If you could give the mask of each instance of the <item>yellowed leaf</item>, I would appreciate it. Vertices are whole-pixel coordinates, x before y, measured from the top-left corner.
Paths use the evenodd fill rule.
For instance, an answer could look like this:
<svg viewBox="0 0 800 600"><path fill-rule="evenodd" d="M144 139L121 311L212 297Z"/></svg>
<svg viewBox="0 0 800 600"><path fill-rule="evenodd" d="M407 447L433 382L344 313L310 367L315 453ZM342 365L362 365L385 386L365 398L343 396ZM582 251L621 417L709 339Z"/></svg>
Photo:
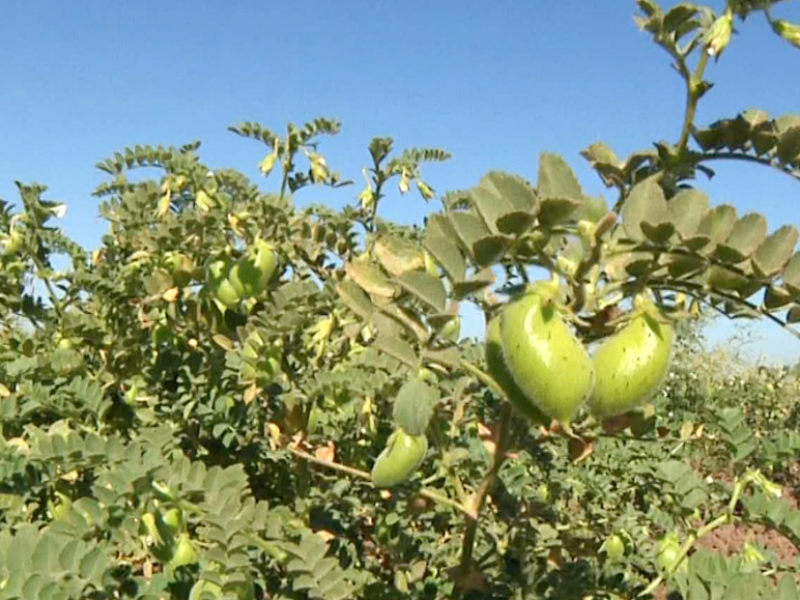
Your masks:
<svg viewBox="0 0 800 600"><path fill-rule="evenodd" d="M271 449L275 450L281 446L281 429L276 423L271 422L267 424L267 428L269 436L269 441Z"/></svg>
<svg viewBox="0 0 800 600"><path fill-rule="evenodd" d="M245 392L244 397L244 401L246 405L251 404L257 397L261 389L253 383Z"/></svg>
<svg viewBox="0 0 800 600"><path fill-rule="evenodd" d="M177 286L169 289L162 294L162 299L167 302L171 303L175 302L178 298L180 294L180 290Z"/></svg>
<svg viewBox="0 0 800 600"><path fill-rule="evenodd" d="M327 530L319 530L314 532L327 543L331 541L337 537L331 532Z"/></svg>
<svg viewBox="0 0 800 600"><path fill-rule="evenodd" d="M216 344L227 351L231 351L233 348L233 342L227 337L221 334L216 334L211 338Z"/></svg>

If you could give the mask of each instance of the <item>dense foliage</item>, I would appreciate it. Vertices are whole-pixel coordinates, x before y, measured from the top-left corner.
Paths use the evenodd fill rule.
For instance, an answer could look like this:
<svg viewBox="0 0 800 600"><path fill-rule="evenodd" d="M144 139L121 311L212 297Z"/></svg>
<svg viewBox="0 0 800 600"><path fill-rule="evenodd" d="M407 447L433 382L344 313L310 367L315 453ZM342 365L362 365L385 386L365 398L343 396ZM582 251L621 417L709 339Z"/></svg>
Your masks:
<svg viewBox="0 0 800 600"><path fill-rule="evenodd" d="M542 154L536 184L510 173L490 172L472 189L440 195L421 178L424 164L450 158L436 148L395 151L391 138L374 138L357 203L336 212L320 204L298 209L293 198L322 186L348 186L319 151L321 138L339 133L339 122L322 118L279 134L253 122L230 128L268 147L259 170L278 179L276 192L265 192L237 171L203 165L198 146L127 148L98 165L110 178L95 191L109 228L98 250L84 250L52 224L64 207L45 198L45 187L18 183L22 206L0 203L0 598L498 598L626 598L673 593L685 598L800 599L800 472L800 379L786 368L752 368L702 350L695 321L706 311L777 321L791 333L800 316L800 252L794 252L799 232L790 224L769 232L763 216L716 205L691 184L713 159L757 161L800 180L800 116L748 111L701 128L693 123L697 103L711 86L704 78L705 64L728 46L734 21L763 11L779 35L800 47L797 26L771 17L771 3L731 0L722 14L684 2L665 12L650 0L639 0L639 24L672 58L687 87L686 118L676 144L662 142L622 160L599 142L582 152L617 198L587 197L564 158ZM645 363L625 367L638 384L633 398L595 374L578 392L576 410L558 414L530 397L573 386L576 373L508 359L521 322L498 319L510 295L531 306L528 285L544 271L559 321L553 322L571 359L605 341L612 358L625 352L634 333L639 357L659 327L677 335L669 371L662 346ZM424 201L441 200L422 228L398 226L378 216L395 188L403 195L414 186ZM489 344L459 336L461 303L471 303L498 327ZM735 532L747 540L723 552L711 543ZM586 369L604 370L608 359L586 357ZM646 295L658 319L635 311ZM140 167L159 171L157 180L134 175Z"/></svg>

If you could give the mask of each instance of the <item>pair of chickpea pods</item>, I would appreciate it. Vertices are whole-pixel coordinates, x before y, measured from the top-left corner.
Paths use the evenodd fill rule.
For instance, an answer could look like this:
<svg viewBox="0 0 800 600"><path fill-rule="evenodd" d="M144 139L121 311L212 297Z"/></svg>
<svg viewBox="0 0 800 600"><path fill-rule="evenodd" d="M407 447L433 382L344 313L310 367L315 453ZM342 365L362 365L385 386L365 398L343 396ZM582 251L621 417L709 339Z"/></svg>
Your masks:
<svg viewBox="0 0 800 600"><path fill-rule="evenodd" d="M517 410L534 423L548 425L555 419L566 429L586 401L590 411L597 418L607 418L625 413L644 403L656 393L668 371L674 338L673 326L644 293L636 297L633 311L627 324L602 344L591 356L563 319L554 298L554 291L550 284L539 284L504 307L488 324L485 350L489 372L505 393L507 398ZM386 447L375 462L372 472L373 483L379 487L391 487L407 480L418 469L429 447L425 435L411 436L399 428L390 437Z"/></svg>

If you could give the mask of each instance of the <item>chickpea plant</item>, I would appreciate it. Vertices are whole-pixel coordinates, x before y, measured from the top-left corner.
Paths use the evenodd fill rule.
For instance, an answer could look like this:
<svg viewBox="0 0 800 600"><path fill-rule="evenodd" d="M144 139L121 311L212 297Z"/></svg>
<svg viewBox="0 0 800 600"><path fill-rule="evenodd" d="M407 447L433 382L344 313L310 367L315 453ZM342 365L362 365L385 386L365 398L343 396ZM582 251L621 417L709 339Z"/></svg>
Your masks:
<svg viewBox="0 0 800 600"><path fill-rule="evenodd" d="M258 170L277 185L268 193L233 168L210 169L199 160L199 144L127 148L97 165L110 179L95 191L109 228L98 249L87 252L52 224L64 207L45 198L45 187L18 183L21 209L0 203L0 598L282 598L617 598L799 598L800 566L752 544L733 556L710 551L702 541L727 527L767 526L800 548L800 511L783 497L800 449L797 379L775 375L750 407L735 383L699 379L685 363L697 320L710 311L732 318L769 318L800 338L800 256L797 229L789 223L770 232L763 216L712 202L694 183L716 159L754 162L800 180L800 116L748 110L705 126L695 123L696 105L712 89L705 72L732 42L734 24L762 14L782 40L799 47L798 26L775 17L778 0L728 0L721 13L687 2L665 10L651 0L638 0L637 24L670 56L686 87L685 117L677 138L621 158L602 142L582 152L614 197L587 196L567 162L556 154L541 154L535 183L509 172L489 171L471 189L440 194L423 177L423 167L451 158L438 148L396 150L390 137L372 139L363 187L340 212L318 204L297 208L293 198L310 188L350 186L319 151L322 137L339 134L340 123L324 117L279 133L249 121L230 130L267 147ZM440 202L419 228L382 220L380 207L414 188L425 203ZM485 316L485 340L460 337L463 304L470 303ZM128 178L138 166L161 169L158 181Z"/></svg>

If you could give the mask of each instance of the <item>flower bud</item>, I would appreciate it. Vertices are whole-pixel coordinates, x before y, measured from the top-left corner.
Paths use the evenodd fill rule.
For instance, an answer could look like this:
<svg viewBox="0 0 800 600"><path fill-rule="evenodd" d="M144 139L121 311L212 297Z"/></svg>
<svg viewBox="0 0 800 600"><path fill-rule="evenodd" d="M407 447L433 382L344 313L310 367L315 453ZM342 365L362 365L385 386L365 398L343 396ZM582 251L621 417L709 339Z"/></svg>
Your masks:
<svg viewBox="0 0 800 600"><path fill-rule="evenodd" d="M706 44L707 51L710 56L718 58L722 52L729 44L733 30L733 14L730 12L724 12L711 26L706 33L704 40Z"/></svg>
<svg viewBox="0 0 800 600"><path fill-rule="evenodd" d="M800 26L785 20L778 19L772 22L773 30L786 41L798 48L800 48Z"/></svg>

